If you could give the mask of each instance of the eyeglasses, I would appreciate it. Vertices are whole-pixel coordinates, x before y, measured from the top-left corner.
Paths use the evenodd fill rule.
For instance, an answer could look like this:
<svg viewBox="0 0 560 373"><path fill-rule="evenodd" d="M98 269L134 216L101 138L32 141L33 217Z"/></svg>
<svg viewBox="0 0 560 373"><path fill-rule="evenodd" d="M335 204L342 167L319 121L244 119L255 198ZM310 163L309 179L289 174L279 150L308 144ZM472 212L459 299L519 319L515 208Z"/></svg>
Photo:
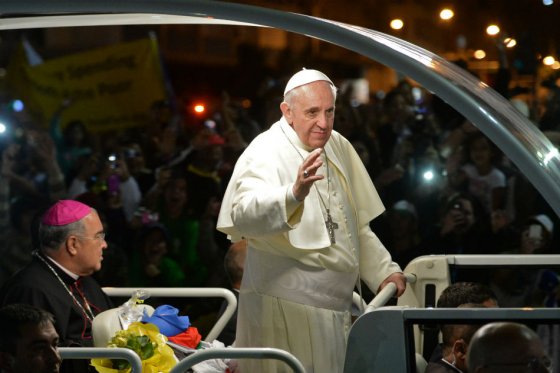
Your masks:
<svg viewBox="0 0 560 373"><path fill-rule="evenodd" d="M106 234L105 232L101 232L96 234L92 237L89 237L77 235L76 236L83 239L88 239L93 240L104 241L106 236Z"/></svg>
<svg viewBox="0 0 560 373"><path fill-rule="evenodd" d="M488 367L524 367L528 368L528 372L533 372L537 373L539 372L543 372L542 368L544 368L546 372L551 373L553 372L552 362L548 356L543 356L545 357L539 358L535 357L530 359L528 362L508 363L495 363L485 364L482 366L483 368Z"/></svg>

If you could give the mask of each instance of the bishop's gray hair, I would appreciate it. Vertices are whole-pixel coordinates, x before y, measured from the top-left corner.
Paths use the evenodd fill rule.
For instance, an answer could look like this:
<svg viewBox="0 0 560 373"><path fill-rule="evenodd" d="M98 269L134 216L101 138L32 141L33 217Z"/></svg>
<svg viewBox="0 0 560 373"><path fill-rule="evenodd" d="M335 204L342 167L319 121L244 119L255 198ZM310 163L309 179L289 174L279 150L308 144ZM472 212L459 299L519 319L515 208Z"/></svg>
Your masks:
<svg viewBox="0 0 560 373"><path fill-rule="evenodd" d="M59 249L69 236L73 234L82 235L85 233L85 226L83 218L75 222L64 225L58 226L47 225L41 222L40 222L38 230L38 242L40 250L55 250ZM90 211L97 211L93 207Z"/></svg>

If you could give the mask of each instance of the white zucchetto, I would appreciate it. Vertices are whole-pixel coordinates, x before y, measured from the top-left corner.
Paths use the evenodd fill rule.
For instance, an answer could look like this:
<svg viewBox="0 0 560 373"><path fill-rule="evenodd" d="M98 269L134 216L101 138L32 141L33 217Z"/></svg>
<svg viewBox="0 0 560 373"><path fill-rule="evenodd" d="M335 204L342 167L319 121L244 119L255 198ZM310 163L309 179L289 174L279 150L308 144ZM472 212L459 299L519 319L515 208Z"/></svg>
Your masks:
<svg viewBox="0 0 560 373"><path fill-rule="evenodd" d="M284 96L290 91L295 88L304 85L317 81L326 81L334 87L334 83L323 73L317 70L309 69L304 68L292 76L285 87Z"/></svg>

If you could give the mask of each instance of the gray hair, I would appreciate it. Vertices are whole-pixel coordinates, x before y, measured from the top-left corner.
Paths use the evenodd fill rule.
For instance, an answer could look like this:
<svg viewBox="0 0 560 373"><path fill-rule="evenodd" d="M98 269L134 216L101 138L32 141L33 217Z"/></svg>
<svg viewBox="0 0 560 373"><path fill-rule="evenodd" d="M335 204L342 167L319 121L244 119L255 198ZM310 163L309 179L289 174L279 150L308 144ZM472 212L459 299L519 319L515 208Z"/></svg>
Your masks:
<svg viewBox="0 0 560 373"><path fill-rule="evenodd" d="M41 250L58 250L61 246L71 234L83 234L85 230L83 219L80 220L69 224L58 226L46 225L41 222L39 226L38 236L39 240L39 245Z"/></svg>

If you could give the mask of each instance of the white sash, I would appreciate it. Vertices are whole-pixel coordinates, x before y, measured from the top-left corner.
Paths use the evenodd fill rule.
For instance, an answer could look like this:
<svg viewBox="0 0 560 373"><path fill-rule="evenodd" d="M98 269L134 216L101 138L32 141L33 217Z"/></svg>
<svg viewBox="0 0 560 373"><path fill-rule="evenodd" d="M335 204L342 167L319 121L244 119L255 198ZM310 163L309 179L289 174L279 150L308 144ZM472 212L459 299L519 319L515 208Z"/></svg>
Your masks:
<svg viewBox="0 0 560 373"><path fill-rule="evenodd" d="M351 309L353 290L359 274L333 271L328 269L308 266L294 259L272 254L249 247L246 260L241 288L241 295L245 290L280 298L301 304L343 312Z"/></svg>

